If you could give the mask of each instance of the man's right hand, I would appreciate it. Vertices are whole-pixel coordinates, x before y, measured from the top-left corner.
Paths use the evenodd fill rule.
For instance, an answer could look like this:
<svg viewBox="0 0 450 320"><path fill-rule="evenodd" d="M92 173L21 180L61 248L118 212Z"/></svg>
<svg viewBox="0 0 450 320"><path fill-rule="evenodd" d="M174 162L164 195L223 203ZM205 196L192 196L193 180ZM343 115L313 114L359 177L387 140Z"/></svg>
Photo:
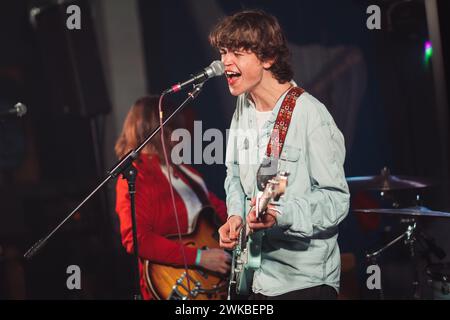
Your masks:
<svg viewBox="0 0 450 320"><path fill-rule="evenodd" d="M221 247L227 249L232 249L236 246L238 239L240 230L242 227L242 217L235 215L233 215L219 228L220 244Z"/></svg>

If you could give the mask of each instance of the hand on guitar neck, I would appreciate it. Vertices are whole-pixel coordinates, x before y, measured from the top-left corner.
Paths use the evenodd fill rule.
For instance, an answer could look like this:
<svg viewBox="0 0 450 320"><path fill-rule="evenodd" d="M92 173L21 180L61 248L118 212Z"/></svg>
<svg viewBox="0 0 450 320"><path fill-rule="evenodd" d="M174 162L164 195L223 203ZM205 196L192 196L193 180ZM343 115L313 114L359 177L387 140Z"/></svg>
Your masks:
<svg viewBox="0 0 450 320"><path fill-rule="evenodd" d="M251 203L252 209L249 213L246 218L246 224L250 230L250 232L270 228L276 224L278 211L276 210L274 205L270 204L267 205L267 209L265 210L265 214L258 216L256 214L256 198L252 198Z"/></svg>
<svg viewBox="0 0 450 320"><path fill-rule="evenodd" d="M234 291L239 295L248 295L251 290L251 284L255 270L259 269L261 265L261 251L264 232L253 232L273 227L277 222L277 217L280 212L272 201L278 201L285 192L289 173L282 171L267 181L263 191L259 192L246 207L248 213L245 215L245 230L243 230L244 222L240 215L231 215L225 224L219 229L220 241L220 247L228 249L233 249L233 258L231 264L231 271L228 292L228 299L231 299Z"/></svg>

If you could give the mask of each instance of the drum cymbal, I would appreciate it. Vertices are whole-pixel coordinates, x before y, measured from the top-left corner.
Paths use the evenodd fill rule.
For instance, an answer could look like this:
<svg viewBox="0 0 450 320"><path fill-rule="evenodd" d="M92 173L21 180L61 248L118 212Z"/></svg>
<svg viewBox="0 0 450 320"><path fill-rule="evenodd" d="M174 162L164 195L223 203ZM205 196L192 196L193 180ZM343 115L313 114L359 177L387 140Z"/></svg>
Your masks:
<svg viewBox="0 0 450 320"><path fill-rule="evenodd" d="M390 175L389 169L385 167L381 171L380 175L376 176L365 176L349 177L346 179L349 185L350 189L355 190L367 190L388 191L393 190L412 189L416 189L430 187L432 184L428 179L415 177L402 176L398 176Z"/></svg>
<svg viewBox="0 0 450 320"><path fill-rule="evenodd" d="M421 217L441 217L450 218L450 212L434 211L422 206L417 206L415 207L406 208L398 209L384 209L380 208L372 209L354 209L353 212L358 213L363 213L367 214L371 213L382 214L403 215Z"/></svg>

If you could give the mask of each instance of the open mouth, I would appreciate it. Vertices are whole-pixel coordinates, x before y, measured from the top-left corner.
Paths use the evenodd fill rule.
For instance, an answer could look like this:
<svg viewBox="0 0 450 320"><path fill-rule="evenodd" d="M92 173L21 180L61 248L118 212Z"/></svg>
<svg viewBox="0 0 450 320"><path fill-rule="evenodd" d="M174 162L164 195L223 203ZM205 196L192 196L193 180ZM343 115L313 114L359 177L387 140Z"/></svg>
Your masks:
<svg viewBox="0 0 450 320"><path fill-rule="evenodd" d="M237 80L238 80L241 75L241 73L230 71L226 71L225 74L226 77L229 85L234 85Z"/></svg>
<svg viewBox="0 0 450 320"><path fill-rule="evenodd" d="M228 79L231 79L236 78L241 76L241 73L230 71L226 71L225 74Z"/></svg>

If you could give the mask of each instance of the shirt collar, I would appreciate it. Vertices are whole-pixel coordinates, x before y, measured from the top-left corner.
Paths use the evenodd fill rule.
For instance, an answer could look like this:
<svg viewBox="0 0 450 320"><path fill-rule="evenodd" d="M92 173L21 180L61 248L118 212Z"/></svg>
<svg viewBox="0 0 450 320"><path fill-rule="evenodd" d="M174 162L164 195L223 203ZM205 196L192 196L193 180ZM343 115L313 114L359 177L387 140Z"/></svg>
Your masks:
<svg viewBox="0 0 450 320"><path fill-rule="evenodd" d="M281 107L282 102L289 91L290 89L283 93L277 101L270 117L268 120L270 123L274 123L278 114L279 110ZM256 111L254 103L251 99L249 93L245 93L245 100L250 108L252 108ZM295 87L298 85L296 83L293 79L289 82Z"/></svg>

